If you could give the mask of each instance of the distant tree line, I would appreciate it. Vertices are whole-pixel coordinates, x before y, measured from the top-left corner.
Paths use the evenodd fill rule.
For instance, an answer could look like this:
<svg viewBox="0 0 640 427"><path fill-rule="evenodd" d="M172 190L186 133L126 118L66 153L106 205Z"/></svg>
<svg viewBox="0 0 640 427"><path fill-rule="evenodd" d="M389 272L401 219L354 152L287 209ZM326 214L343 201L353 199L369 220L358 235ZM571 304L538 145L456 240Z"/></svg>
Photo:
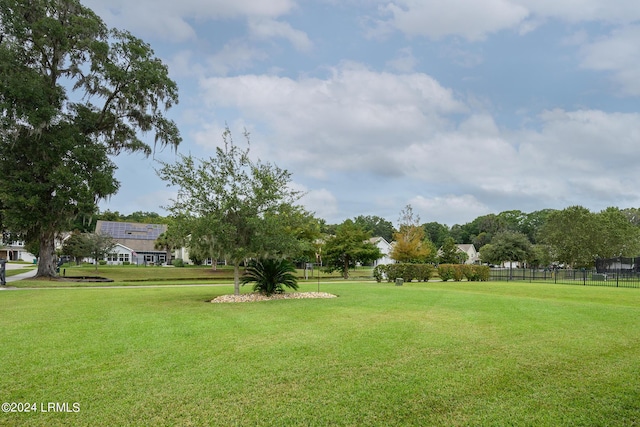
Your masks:
<svg viewBox="0 0 640 427"><path fill-rule="evenodd" d="M505 261L519 262L531 266L548 266L557 263L573 267L591 267L596 258L634 257L640 255L640 209L610 207L600 212L592 212L582 206L573 206L560 210L546 209L530 213L514 210L481 216L466 224L449 226L436 222L420 223L420 219L408 204L401 212L397 229L390 220L377 216L361 215L338 224L329 224L310 213L298 214L297 234L304 237L306 248L291 259L298 263L322 261L325 268L338 270L348 278L348 270L359 264L369 264L381 256L374 244L368 241L372 237L382 237L389 242L395 242L391 258L402 263L460 264L465 261L466 256L457 250L457 244L473 244L480 253L482 262L498 265ZM118 212L105 211L94 216L91 221L77 221L76 231L90 233L95 230L95 221L99 219L113 221L170 224L169 232L158 245L162 247L177 247L185 243L179 239L172 243L171 233L184 235L185 231L178 233L172 217L164 217L154 212L139 211L125 215ZM203 241L194 241L192 250L195 257L205 259L210 257Z"/></svg>

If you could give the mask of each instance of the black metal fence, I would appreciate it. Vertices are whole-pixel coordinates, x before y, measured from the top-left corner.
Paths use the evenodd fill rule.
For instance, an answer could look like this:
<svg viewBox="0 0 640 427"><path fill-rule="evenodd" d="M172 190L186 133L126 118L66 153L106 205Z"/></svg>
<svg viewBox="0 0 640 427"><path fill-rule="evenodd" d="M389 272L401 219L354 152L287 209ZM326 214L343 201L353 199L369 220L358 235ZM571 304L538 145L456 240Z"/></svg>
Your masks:
<svg viewBox="0 0 640 427"><path fill-rule="evenodd" d="M490 280L497 281L516 281L539 282L574 285L591 286L625 287L630 288L640 288L640 272L625 268L611 269L613 268L603 269L532 269L510 268L491 268Z"/></svg>

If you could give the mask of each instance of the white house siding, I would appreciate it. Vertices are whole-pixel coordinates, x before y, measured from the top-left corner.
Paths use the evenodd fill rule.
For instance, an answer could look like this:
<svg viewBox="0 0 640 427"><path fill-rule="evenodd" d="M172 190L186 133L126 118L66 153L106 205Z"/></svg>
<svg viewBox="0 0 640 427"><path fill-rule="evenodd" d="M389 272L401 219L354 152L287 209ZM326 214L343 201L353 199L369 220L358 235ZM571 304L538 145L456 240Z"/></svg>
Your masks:
<svg viewBox="0 0 640 427"><path fill-rule="evenodd" d="M375 237L368 240L372 243L376 245L382 254L382 257L374 262L374 266L392 264L396 262L389 257L392 247L393 246L382 237Z"/></svg>
<svg viewBox="0 0 640 427"><path fill-rule="evenodd" d="M118 243L112 250L105 258L108 265L121 265L125 262L130 262L128 263L135 264L135 257L133 250L123 245Z"/></svg>
<svg viewBox="0 0 640 427"><path fill-rule="evenodd" d="M476 250L474 245L472 244L460 244L458 245L457 246L459 250L460 251L466 253L468 258L465 262L465 264L475 264L479 262L479 254Z"/></svg>

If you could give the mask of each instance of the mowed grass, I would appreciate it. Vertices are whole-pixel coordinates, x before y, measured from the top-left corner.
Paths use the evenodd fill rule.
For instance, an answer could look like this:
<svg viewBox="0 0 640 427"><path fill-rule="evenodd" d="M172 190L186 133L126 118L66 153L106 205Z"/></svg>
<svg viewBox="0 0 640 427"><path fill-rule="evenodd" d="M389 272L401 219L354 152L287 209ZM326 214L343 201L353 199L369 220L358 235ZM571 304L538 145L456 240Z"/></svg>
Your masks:
<svg viewBox="0 0 640 427"><path fill-rule="evenodd" d="M191 425L308 426L426 426L430 425L517 426L600 426L637 425L640 415L640 294L639 290L521 283L413 283L400 287L382 283L323 283L320 290L340 296L334 299L283 300L255 303L211 304L204 301L232 291L232 286L106 289L43 289L0 292L0 392L2 402L79 402L80 413L0 413L0 425L85 426L108 425L157 426ZM315 291L317 284L303 284L301 291Z"/></svg>
<svg viewBox="0 0 640 427"><path fill-rule="evenodd" d="M188 266L180 268L159 266L113 265L96 266L85 264L80 266L65 264L60 269L61 280L37 279L27 279L12 283L11 286L23 288L48 287L89 287L118 285L123 286L192 284L196 283L233 283L233 266L219 266L215 271L209 266ZM349 272L354 280L372 280L372 267L360 267ZM316 268L312 273L308 272L309 280L315 280L320 273L321 280L331 280L335 279L342 280L339 272L328 273L324 271L320 271ZM114 282L77 282L65 280L85 276L109 278ZM306 276L304 270L298 269L297 274L298 278L302 279ZM33 268L22 270L15 270L22 272L28 271Z"/></svg>

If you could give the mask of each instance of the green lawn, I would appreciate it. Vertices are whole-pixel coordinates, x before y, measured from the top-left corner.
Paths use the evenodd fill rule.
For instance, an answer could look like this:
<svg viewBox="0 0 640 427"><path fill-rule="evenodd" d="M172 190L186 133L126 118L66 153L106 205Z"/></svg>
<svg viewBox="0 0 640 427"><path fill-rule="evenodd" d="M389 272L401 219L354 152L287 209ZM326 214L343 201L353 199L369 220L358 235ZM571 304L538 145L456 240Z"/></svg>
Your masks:
<svg viewBox="0 0 640 427"><path fill-rule="evenodd" d="M79 266L66 264L60 268L60 278L70 278L82 276L95 276L107 278L114 281L116 285L124 286L131 285L167 285L201 283L233 283L233 268L229 266L219 266L215 271L209 266L189 266L181 268L157 266L137 266L133 265L125 266L117 265L111 266L107 265L95 267L87 264ZM11 286L23 288L44 287L80 287L113 286L114 283L86 282L75 282L40 279L38 280L25 280L11 283ZM360 267L349 272L353 280L372 280L372 267ZM328 273L320 271L321 280L342 280L338 272ZM309 280L316 280L319 272L316 268ZM304 270L298 270L297 275L300 279L304 278ZM22 272L29 270L7 270L11 271Z"/></svg>
<svg viewBox="0 0 640 427"><path fill-rule="evenodd" d="M401 287L385 284L345 282L320 285L322 291L338 294L339 298L231 304L209 304L204 301L232 291L232 286L88 289L43 289L0 292L0 389L3 402L68 402L70 410L78 402L79 413L40 412L0 414L0 425L85 426L107 425L160 426L188 425L365 426L447 425L494 426L609 426L636 425L640 419L640 298L639 290L525 283L412 283ZM315 291L317 285L309 282L301 291Z"/></svg>

